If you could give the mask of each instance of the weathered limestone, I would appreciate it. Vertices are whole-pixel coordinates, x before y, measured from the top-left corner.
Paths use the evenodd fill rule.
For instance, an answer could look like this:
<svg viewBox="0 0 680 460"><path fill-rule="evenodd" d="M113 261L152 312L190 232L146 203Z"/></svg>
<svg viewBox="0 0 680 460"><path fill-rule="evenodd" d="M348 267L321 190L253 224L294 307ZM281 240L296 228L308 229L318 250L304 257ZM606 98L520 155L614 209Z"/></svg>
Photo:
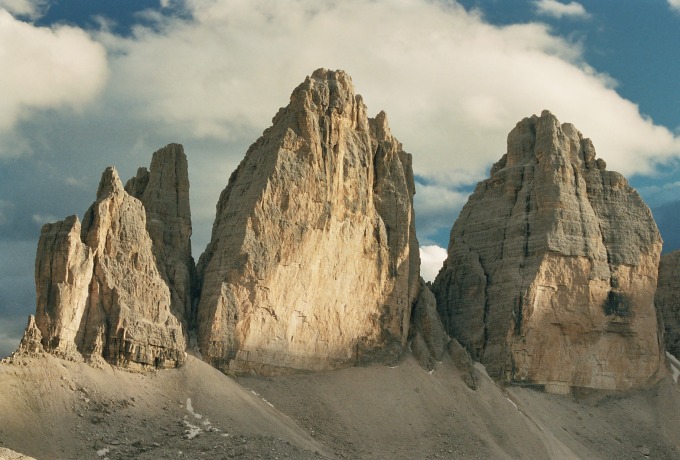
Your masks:
<svg viewBox="0 0 680 460"><path fill-rule="evenodd" d="M101 179L96 201L85 214L81 234L82 240L96 253L86 317L82 324L77 341L84 354L98 353L102 346L102 356L109 362L121 365L135 365L162 367L175 367L183 362L186 343L181 323L170 311L171 297L169 288L159 272L152 248L152 241L146 229L146 214L142 203L125 192L115 168L107 168Z"/></svg>
<svg viewBox="0 0 680 460"><path fill-rule="evenodd" d="M141 201L146 212L146 227L153 243L152 250L158 262L158 269L170 288L172 299L172 310L176 317L183 319L192 318L192 293L195 268L191 250L191 237L192 231L189 195L188 163L182 145L170 144L153 154L150 169L139 168L136 176L128 181L125 188L128 193Z"/></svg>
<svg viewBox="0 0 680 460"><path fill-rule="evenodd" d="M662 318L664 327L664 337L666 350L677 358L680 358L680 250L663 255L660 260L657 288L655 299L657 309Z"/></svg>
<svg viewBox="0 0 680 460"><path fill-rule="evenodd" d="M289 106L278 111L271 126L250 148L219 199L211 242L197 264L202 287L198 309L198 339L203 358L222 370L274 373L290 369L330 369L376 359L393 360L401 353L406 342L411 308L418 292L419 260L412 205L414 189L410 155L403 151L399 142L391 135L384 112L369 120L361 96L355 96L350 77L341 71L334 72L320 69L294 90Z"/></svg>
<svg viewBox="0 0 680 460"><path fill-rule="evenodd" d="M66 358L77 358L76 336L87 306L94 262L94 253L81 239L81 224L76 216L69 216L65 220L43 226L38 244L35 268L36 294L36 326L41 330L45 348L53 353Z"/></svg>
<svg viewBox="0 0 680 460"><path fill-rule="evenodd" d="M171 145L155 153L150 173L141 172L129 183L130 191L139 195L148 207L125 191L115 169L109 167L102 175L95 203L86 212L82 225L76 216L43 227L36 257L36 289L37 303L35 325L45 350L66 358L79 359L83 356L95 360L103 358L112 364L138 368L174 367L184 362L187 332L186 320L191 309L191 284L193 264L191 259L190 238L191 231L186 161L181 146Z"/></svg>
<svg viewBox="0 0 680 460"><path fill-rule="evenodd" d="M595 158L594 146L570 124L561 124L548 111L521 121L508 136L508 152L492 169L490 178L479 183L452 229L448 257L433 286L442 320L448 332L469 350L473 357L485 364L491 377L510 382L545 385L548 391L565 392L572 386L620 390L644 386L658 379L664 358L654 305L654 297L661 240L648 208L620 174L606 170L604 161Z"/></svg>
<svg viewBox="0 0 680 460"><path fill-rule="evenodd" d="M36 324L34 315L29 315L27 326L24 332L23 336L17 349L12 356L29 355L43 353L44 349L42 345L42 333Z"/></svg>

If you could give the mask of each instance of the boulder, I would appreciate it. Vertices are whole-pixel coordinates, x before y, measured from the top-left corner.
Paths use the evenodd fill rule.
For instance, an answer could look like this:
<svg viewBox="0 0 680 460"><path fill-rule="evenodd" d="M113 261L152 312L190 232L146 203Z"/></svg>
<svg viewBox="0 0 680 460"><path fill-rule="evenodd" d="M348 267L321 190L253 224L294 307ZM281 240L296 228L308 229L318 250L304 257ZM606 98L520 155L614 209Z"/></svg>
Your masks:
<svg viewBox="0 0 680 460"><path fill-rule="evenodd" d="M606 170L605 161L596 158L594 145L570 124L562 124L548 111L523 120L508 134L507 153L492 167L490 177L479 183L452 228L447 260L432 286L445 329L486 366L490 376L501 381L540 385L561 392L576 387L622 390L646 386L657 380L662 372L664 358L654 301L661 239L648 207L621 174Z"/></svg>

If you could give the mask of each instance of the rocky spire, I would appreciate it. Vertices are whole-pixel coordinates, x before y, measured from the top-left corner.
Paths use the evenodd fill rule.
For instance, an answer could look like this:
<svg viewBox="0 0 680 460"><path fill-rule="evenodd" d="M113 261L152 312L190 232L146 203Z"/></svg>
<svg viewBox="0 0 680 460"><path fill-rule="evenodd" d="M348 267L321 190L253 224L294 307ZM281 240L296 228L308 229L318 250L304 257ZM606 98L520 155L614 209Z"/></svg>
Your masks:
<svg viewBox="0 0 680 460"><path fill-rule="evenodd" d="M82 226L76 215L43 227L36 257L36 285L37 303L35 324L45 350L74 360L83 356L93 359L103 358L113 364L132 367L173 367L183 363L185 352L184 305L172 311L171 292L181 292L169 286L169 280L175 281L179 279L169 268L175 260L169 254L169 247L153 247L162 242L177 245L183 256L175 258L186 262L186 254L190 258L188 236L174 240L163 233L165 225L178 225L171 232L187 231L162 212L170 208L168 214L185 216L188 220L188 199L180 198L189 186L173 176L168 184L151 173L146 189L150 196L147 201L152 209L149 215L160 222L149 226L156 231L154 241L147 230L147 212L143 204L125 191L115 168L108 167L102 175L96 200L85 214ZM185 202L186 209L174 211L172 207L160 205L167 195L174 195L177 202ZM170 173L160 166L157 174Z"/></svg>
<svg viewBox="0 0 680 460"><path fill-rule="evenodd" d="M172 309L177 317L188 319L192 317L192 295L195 273L195 268L191 250L191 239L192 229L189 196L189 183L187 159L182 145L170 144L153 154L150 169L140 167L136 176L127 182L125 189L128 193L141 201L146 213L146 226L153 243L153 253L156 258L159 271L170 288L172 299Z"/></svg>
<svg viewBox="0 0 680 460"><path fill-rule="evenodd" d="M374 359L391 360L401 354L407 338L411 307L418 293L419 262L412 204L414 186L410 157L391 134L384 113L369 121L362 98L355 94L350 77L344 72L318 69L293 91L289 105L280 110L260 139L251 146L219 198L211 242L197 264L202 287L198 309L198 338L203 357L222 370L254 370L271 374L283 369L329 369Z"/></svg>
<svg viewBox="0 0 680 460"><path fill-rule="evenodd" d="M624 389L648 385L662 369L663 356L654 302L661 239L648 207L620 174L606 170L605 162L595 158L594 146L570 124L562 124L546 110L541 115L521 120L508 136L507 153L492 168L490 178L479 183L453 227L446 261L433 286L441 316L447 331L485 365L492 377L506 381L545 385L551 391L568 391L571 386L610 389Z"/></svg>

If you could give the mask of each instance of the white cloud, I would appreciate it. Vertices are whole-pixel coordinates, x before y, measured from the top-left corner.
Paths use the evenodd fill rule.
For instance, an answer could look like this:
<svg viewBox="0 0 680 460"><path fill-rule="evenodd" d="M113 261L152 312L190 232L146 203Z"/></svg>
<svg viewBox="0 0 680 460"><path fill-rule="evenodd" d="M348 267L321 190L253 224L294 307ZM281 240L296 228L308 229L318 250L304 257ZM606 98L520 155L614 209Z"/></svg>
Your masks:
<svg viewBox="0 0 680 460"><path fill-rule="evenodd" d="M537 0L534 2L537 13L557 18L567 17L588 18L589 15L583 6L579 3L573 1L567 4L554 0Z"/></svg>
<svg viewBox="0 0 680 460"><path fill-rule="evenodd" d="M99 37L110 49L113 76L108 97L129 108L129 115L163 122L186 137L254 141L280 107L286 104L291 90L317 67L342 68L352 74L357 92L364 95L371 114L386 109L395 134L414 155L415 172L440 185L453 186L473 183L483 178L486 169L504 153L506 135L519 120L548 108L563 122L571 122L594 141L597 150L612 168L626 174L652 172L655 163L680 154L680 142L671 132L641 115L636 105L616 94L610 77L596 73L582 61L581 47L552 35L546 25L528 24L497 27L488 24L476 13L466 12L462 7L421 0L320 2L309 0L278 2L267 0L190 0L191 21L159 16L153 28L137 28L133 38L121 38L103 32Z"/></svg>
<svg viewBox="0 0 680 460"><path fill-rule="evenodd" d="M668 4L671 9L677 12L680 12L680 0L668 0Z"/></svg>
<svg viewBox="0 0 680 460"><path fill-rule="evenodd" d="M38 27L16 19L6 10L0 8L0 93L0 130L8 131L21 119L30 115L30 109L44 109L66 107L74 109L80 108L94 97L103 87L107 74L106 53L103 46L95 42L83 31L77 28L66 26L52 28Z"/></svg>
<svg viewBox="0 0 680 460"><path fill-rule="evenodd" d="M485 22L478 12L468 12L457 4L422 0L348 0L341 2L306 0L189 0L183 6L189 11L180 18L149 12L145 20L157 21L150 27L137 26L131 38L114 35L104 27L93 37L108 48L110 76L101 98L86 107L87 128L77 142L97 146L90 157L83 153L80 161L92 162L95 176L109 163L130 171L146 163L152 150L170 141L185 143L189 155L195 247L198 252L209 235L218 194L250 144L267 127L280 106L286 105L292 90L317 67L343 68L353 77L356 90L363 95L372 115L383 109L388 113L393 133L413 155L414 169L427 185L418 184L415 199L419 238L422 244L441 243L467 197L471 185L486 177L488 167L505 153L507 134L521 118L549 109L563 122L571 122L590 138L611 169L627 174L652 173L656 164L680 156L680 139L639 113L638 106L616 94L613 78L595 72L584 62L582 46L552 35L548 26L537 23L496 27ZM83 106L104 83L98 71L106 67L105 54L82 30L66 28L40 29L4 15L3 20L25 31L19 47L30 48L33 33L48 42L59 41L67 30L87 45L80 54L92 62L93 86L88 91L87 72L81 72L72 87L60 90L62 84L42 81L35 92L17 76L10 80L13 85L0 85L0 126L9 126L33 107ZM21 75L53 75L45 58L27 60L42 63L36 72L23 71ZM2 138L15 141L15 156L29 150L20 136ZM42 90L63 95L60 99L38 96ZM129 145L138 136L144 154ZM75 186L77 182L69 171L63 179ZM178 0L161 4L174 8ZM14 68L3 63L0 57L0 68ZM29 49L24 55L40 54Z"/></svg>
<svg viewBox="0 0 680 460"><path fill-rule="evenodd" d="M49 7L49 2L46 0L0 0L0 8L4 8L13 15L27 18L31 20L34 20L42 17Z"/></svg>
<svg viewBox="0 0 680 460"><path fill-rule="evenodd" d="M447 250L437 245L420 246L421 270L421 277L426 281L433 281L443 265L443 263L447 257Z"/></svg>

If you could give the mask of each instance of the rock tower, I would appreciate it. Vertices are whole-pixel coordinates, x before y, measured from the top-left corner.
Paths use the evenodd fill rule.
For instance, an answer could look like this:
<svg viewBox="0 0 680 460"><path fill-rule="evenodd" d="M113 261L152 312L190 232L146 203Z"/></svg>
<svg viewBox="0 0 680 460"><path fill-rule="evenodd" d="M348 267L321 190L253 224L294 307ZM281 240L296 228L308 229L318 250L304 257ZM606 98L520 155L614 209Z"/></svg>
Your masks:
<svg viewBox="0 0 680 460"><path fill-rule="evenodd" d="M294 369L332 369L372 360L391 360L400 355L407 339L411 308L419 291L419 260L412 203L414 188L411 159L391 133L384 112L369 120L362 98L355 94L350 77L345 72L318 69L293 91L289 105L277 112L272 125L249 149L219 199L211 240L197 267L201 288L198 310L198 341L203 357L220 369L238 371L253 370L268 374Z"/></svg>
<svg viewBox="0 0 680 460"><path fill-rule="evenodd" d="M654 302L661 239L648 207L620 174L606 170L605 161L596 158L594 145L570 124L562 124L546 110L541 115L521 120L508 136L507 153L492 167L490 177L479 183L452 228L447 260L432 286L445 329L471 352L473 357L485 364L490 375L503 381L544 385L547 391L568 392L571 386L620 390L644 386L656 380L664 359Z"/></svg>
<svg viewBox="0 0 680 460"><path fill-rule="evenodd" d="M38 245L35 270L37 301L35 324L39 330L43 347L47 351L69 358L104 359L113 364L129 367L175 367L183 362L186 348L186 305L190 305L190 280L186 279L193 270L190 253L190 225L186 160L180 148L170 146L154 154L151 172L145 175L140 173L130 185L132 193L138 192L144 203L125 191L116 170L108 167L103 173L95 201L85 214L82 224L75 215L43 227ZM168 182L157 180L156 167L161 165L164 176L172 179ZM139 178L143 176L148 179L143 185Z"/></svg>

